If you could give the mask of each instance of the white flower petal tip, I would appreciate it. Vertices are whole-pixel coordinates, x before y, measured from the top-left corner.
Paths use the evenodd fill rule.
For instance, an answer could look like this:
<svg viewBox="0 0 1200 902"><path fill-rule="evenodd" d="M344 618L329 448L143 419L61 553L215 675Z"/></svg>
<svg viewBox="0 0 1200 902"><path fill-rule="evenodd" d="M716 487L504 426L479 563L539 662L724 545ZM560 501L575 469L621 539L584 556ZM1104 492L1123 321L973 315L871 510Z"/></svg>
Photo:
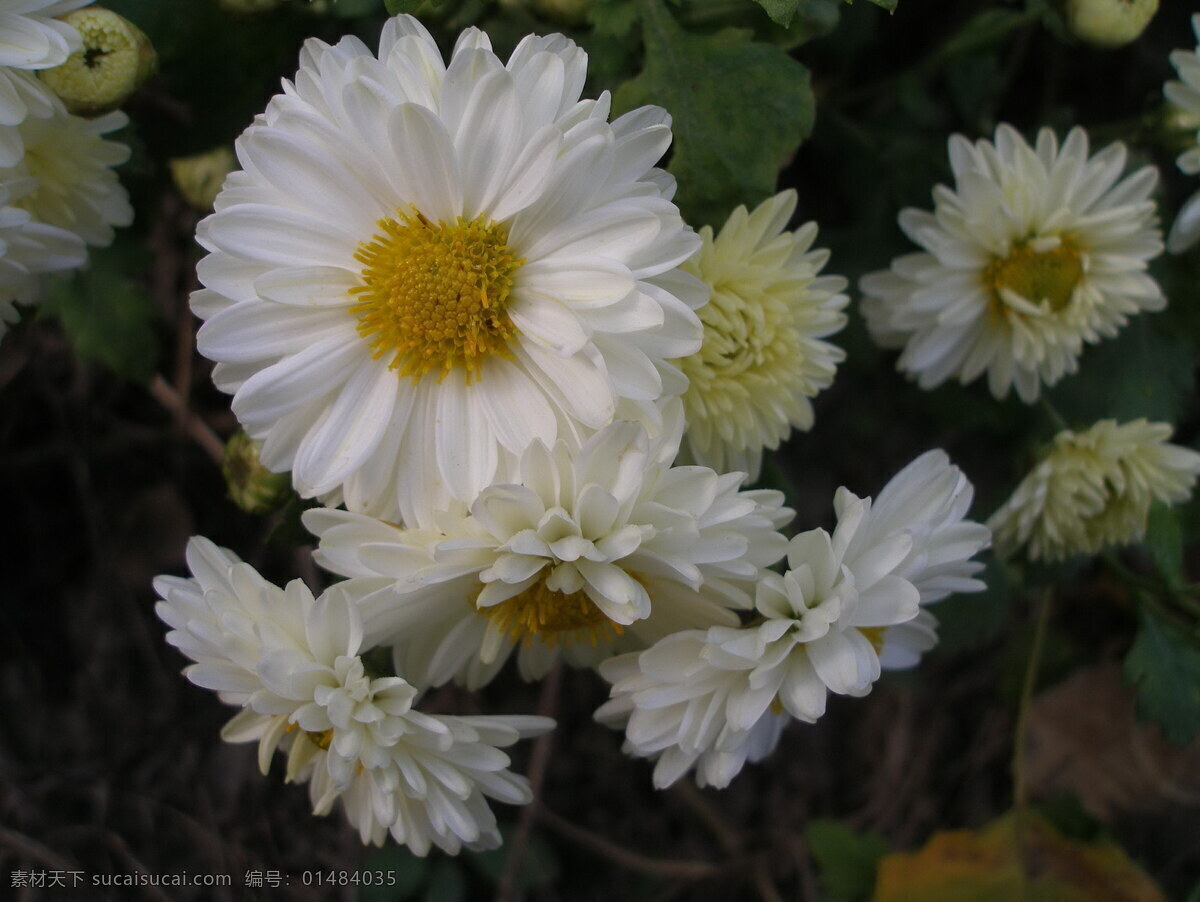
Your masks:
<svg viewBox="0 0 1200 902"><path fill-rule="evenodd" d="M682 268L708 285L713 297L698 313L704 326L704 342L699 352L678 362L690 384L684 398L688 427L685 450L695 461L721 472L738 470L758 479L763 449L775 450L793 429L809 430L814 422L811 399L830 385L844 353L825 339L841 330L846 322L845 278L820 274L830 254L811 247L818 231L814 222L785 232L796 205L796 192L788 190L762 203L752 213L739 206L714 238L710 227L701 229L702 247Z"/></svg>
<svg viewBox="0 0 1200 902"><path fill-rule="evenodd" d="M447 66L429 34L413 18L400 15L386 24L377 56L352 37L332 47L314 39L305 46L295 78L236 143L242 171L232 173L198 235L207 250L192 308L204 321L199 350L215 361L217 386L234 394L234 411L252 436L265 442L264 458L274 470L290 470L301 494L339 500L352 510L428 527L450 503L468 504L491 482L510 480L528 443L588 435L632 407L653 408L685 387L671 360L700 347L695 281L677 271L700 241L682 221L655 166L670 138L662 116L647 107L609 124L606 103L580 100L588 60L580 47L560 36L527 38L504 65L481 31L465 31Z"/></svg>
<svg viewBox="0 0 1200 902"><path fill-rule="evenodd" d="M1166 301L1146 265L1163 250L1152 193L1158 173L1148 166L1122 179L1126 151L1119 143L1089 157L1087 134L1078 127L1060 144L1051 130L1042 128L1033 147L1009 125L1000 125L993 141L982 139L973 144L957 134L950 141L950 159L957 184L935 188L933 213L908 208L900 213L901 230L924 251L895 259L890 270L862 278L863 312L873 338L882 346L903 348L897 366L928 390L954 377L967 384L985 373L991 394L1002 399L1013 388L1024 403L1032 403L1046 386L1075 371L1084 345L1115 335L1132 314L1162 309Z"/></svg>
<svg viewBox="0 0 1200 902"><path fill-rule="evenodd" d="M1061 431L1035 468L1023 479L1009 499L988 519L999 551L1007 556L1023 550L1031 560L1058 561L1079 554L1094 554L1107 547L1134 543L1144 535L1151 506L1156 502L1174 504L1189 498L1200 470L1200 452L1166 442L1172 432L1171 426L1142 419L1123 424L1110 420L1100 421L1085 431Z"/></svg>

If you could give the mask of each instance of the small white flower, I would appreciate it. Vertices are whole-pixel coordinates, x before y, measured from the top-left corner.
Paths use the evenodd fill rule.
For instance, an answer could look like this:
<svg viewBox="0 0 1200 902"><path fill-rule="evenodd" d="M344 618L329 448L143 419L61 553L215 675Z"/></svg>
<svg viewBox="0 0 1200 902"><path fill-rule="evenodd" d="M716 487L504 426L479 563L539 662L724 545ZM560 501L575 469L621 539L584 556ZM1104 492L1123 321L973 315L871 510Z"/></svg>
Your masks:
<svg viewBox="0 0 1200 902"><path fill-rule="evenodd" d="M437 530L406 529L348 512L321 510L306 511L304 524L321 538L316 560L325 567L350 579L340 585L360 602L371 629L395 644L398 667L418 681L437 685L454 678L475 689L491 679L516 647L523 676L536 679L564 651L569 662L586 667L617 651L642 648L666 634L687 628L737 622L730 608L747 608L759 573L782 557L787 541L776 531L791 515L778 491L738 491L744 474L719 475L703 467L668 467L678 436L651 444L642 425L623 421L602 429L576 451L562 441L550 449L536 441L522 456L519 482L486 487L466 513L446 514Z"/></svg>
<svg viewBox="0 0 1200 902"><path fill-rule="evenodd" d="M1146 272L1147 262L1163 251L1151 194L1158 176L1153 167L1145 167L1122 180L1127 150L1118 142L1089 158L1087 135L1075 127L1060 147L1051 129L1041 129L1032 148L1012 126L1000 125L993 141L952 137L948 146L956 187L937 186L933 213L905 208L898 219L905 234L926 251L894 259L890 271L870 274L862 279L863 311L873 337L884 347L904 347L897 364L927 390L955 377L967 384L986 372L991 393L1001 399L1012 387L1027 404L1038 397L1042 384L1051 385L1076 370L1083 345L1114 335L1132 314L1162 309L1166 302L1157 283Z"/></svg>
<svg viewBox="0 0 1200 902"><path fill-rule="evenodd" d="M93 119L85 119L69 113L59 104L48 117L28 117L18 126L0 126L0 132L10 130L20 134L25 153L15 165L0 168L0 181L30 185L29 190L16 201L16 205L27 210L39 221L72 232L91 246L108 246L113 240L113 226L128 226L132 221L133 211L126 193L112 167L125 163L130 153L128 146L101 137L127 124L126 114L115 112Z"/></svg>
<svg viewBox="0 0 1200 902"><path fill-rule="evenodd" d="M1192 50L1177 49L1171 53L1170 60L1181 80L1166 82L1163 91L1168 101L1194 122L1200 122L1200 44ZM1167 247L1171 253L1181 253L1200 240L1200 191L1187 201L1179 212L1168 236ZM1198 129L1195 143L1177 158L1177 164L1183 172L1193 175L1200 174L1200 129ZM1191 21L1196 40L1200 43L1200 14L1194 14Z"/></svg>
<svg viewBox="0 0 1200 902"><path fill-rule="evenodd" d="M86 249L79 237L68 231L33 220L29 212L10 204L20 197L10 189L29 190L33 187L27 181L9 186L0 184L0 338L7 332L7 324L17 321L16 303L29 304L36 302L39 296L39 274L73 269L83 265L86 260Z"/></svg>
<svg viewBox="0 0 1200 902"><path fill-rule="evenodd" d="M597 711L597 719L626 729L626 750L641 757L656 757L655 785L667 786L695 765L699 784L725 787L747 761L758 761L774 748L787 717L813 723L825 712L827 693L856 696L867 694L885 666L911 666L932 643L932 619L919 608L954 591L975 591L984 587L970 576L981 566L968 560L988 543L988 529L963 519L971 497L970 485L940 450L919 457L888 483L875 505L840 488L835 503L839 521L832 535L819 528L797 536L789 544L786 574L766 573L759 582L755 605L759 618L740 628L717 626L670 635L646 651L602 662L599 672L613 684L611 699Z"/></svg>
<svg viewBox="0 0 1200 902"><path fill-rule="evenodd" d="M818 228L811 221L792 233L783 231L795 210L797 197L790 189L764 202L751 213L738 206L715 238L710 227L701 228L702 248L682 267L710 286L713 299L698 311L705 333L701 350L678 363L690 382L684 397L688 427L684 447L695 461L720 472L736 470L748 473L751 481L758 478L764 448L774 450L794 429L809 430L813 422L812 397L832 383L837 364L845 357L841 349L824 340L846 324L846 280L839 276L818 276L830 257L826 249L811 250Z"/></svg>
<svg viewBox="0 0 1200 902"><path fill-rule="evenodd" d="M215 691L224 702L243 708L221 732L227 742L258 742L260 767L265 774L276 749L286 751L288 780L309 782L314 814L326 814L338 798L365 842L381 843L388 834L422 856L434 845L450 853L499 845L499 833L484 796L519 805L531 800L527 781L507 771L509 759L497 748L550 729L554 722L538 717L458 717L425 715L412 708L419 692L401 677L371 677L360 656L364 638L358 610L337 586L317 598L297 579L281 591L229 552L197 536L187 546L192 579L158 576L154 587L162 599L155 611L172 629L166 639L194 662L184 672L193 683Z"/></svg>
<svg viewBox="0 0 1200 902"><path fill-rule="evenodd" d="M1083 432L1065 430L1056 435L1046 454L988 521L999 549L1008 555L1023 547L1031 560L1058 561L1077 554L1093 554L1108 546L1137 542L1144 534L1151 505L1156 501L1176 504L1190 495L1200 469L1200 452L1166 442L1172 432L1170 425L1139 420L1123 424L1104 419Z"/></svg>
<svg viewBox="0 0 1200 902"><path fill-rule="evenodd" d="M671 362L700 346L701 326L693 310L708 299L703 284L676 269L700 244L671 202L674 180L654 166L670 142L669 116L661 109L646 106L608 123L609 96L580 101L587 66L586 53L561 35L524 38L505 65L496 57L484 32L464 30L447 66L430 34L413 17L397 16L384 27L377 56L352 36L331 47L314 39L305 44L297 76L236 143L242 171L231 174L197 238L210 253L197 267L205 289L193 295L192 308L205 323L197 339L201 353L218 362L213 376L249 435L264 442L262 461L274 471L289 470L300 494L422 528L453 501L469 504L489 483L510 480L528 443L575 440L611 422L625 404L646 408L683 391L687 381Z"/></svg>
<svg viewBox="0 0 1200 902"><path fill-rule="evenodd" d="M60 65L81 46L81 37L76 29L54 18L89 4L93 0L0 0L0 126L16 126L28 116L46 117L62 107L56 97L33 76L31 72ZM20 134L0 128L0 167L17 164L23 152Z"/></svg>

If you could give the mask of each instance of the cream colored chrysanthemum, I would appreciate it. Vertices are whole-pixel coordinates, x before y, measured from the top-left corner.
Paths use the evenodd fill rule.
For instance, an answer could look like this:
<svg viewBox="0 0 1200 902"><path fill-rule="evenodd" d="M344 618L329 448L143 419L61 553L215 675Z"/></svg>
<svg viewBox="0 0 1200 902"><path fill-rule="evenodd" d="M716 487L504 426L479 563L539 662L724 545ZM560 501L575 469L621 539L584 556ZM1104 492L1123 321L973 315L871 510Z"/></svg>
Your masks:
<svg viewBox="0 0 1200 902"><path fill-rule="evenodd" d="M794 428L808 431L813 422L812 397L832 383L837 364L845 357L843 351L823 339L845 326L846 280L839 276L818 276L829 257L827 249L810 250L818 228L811 221L792 233L783 231L796 208L796 192L788 190L764 202L752 213L738 206L715 239L711 227L701 229L702 247L682 268L703 280L712 290L712 301L698 312L705 329L701 351L679 362L691 383L684 397L688 427L686 449L695 460L720 472L739 470L757 479L764 448L775 450Z"/></svg>
<svg viewBox="0 0 1200 902"><path fill-rule="evenodd" d="M1010 499L988 520L1000 552L1010 554L1023 547L1031 560L1057 561L1078 554L1093 554L1107 546L1126 544L1139 540L1145 532L1149 510L1155 500L1174 504L1189 497L1200 469L1200 452L1166 442L1172 431L1170 425L1139 420L1124 424L1104 419L1082 433L1069 430L1058 433L1046 455L1021 482Z"/></svg>
<svg viewBox="0 0 1200 902"><path fill-rule="evenodd" d="M131 153L127 145L104 139L104 135L124 126L128 120L124 113L114 112L95 119L86 119L70 114L58 103L53 114L44 118L31 116L15 127L0 126L0 133L9 128L18 133L24 146L24 154L14 167L0 167L0 181L30 181L35 187L17 201L16 205L30 212L36 220L72 232L92 246L107 246L114 238L113 226L127 226L132 221L133 211L126 192L112 168L126 161Z"/></svg>
<svg viewBox="0 0 1200 902"><path fill-rule="evenodd" d="M1158 285L1145 269L1163 248L1151 195L1158 176L1150 166L1121 179L1127 152L1119 142L1090 157L1085 130L1075 127L1060 146L1051 129L1041 129L1032 148L1012 126L1000 125L993 141L951 137L948 153L957 185L934 189L935 211L902 210L898 222L907 236L926 251L895 258L889 271L864 276L862 309L873 338L883 346L904 348L897 364L927 390L955 377L967 384L986 372L991 393L1001 399L1012 387L1027 404L1039 396L1042 384L1051 385L1076 370L1083 345L1115 335L1131 314L1162 309L1166 302Z"/></svg>
<svg viewBox="0 0 1200 902"><path fill-rule="evenodd" d="M1192 17L1192 26L1199 45L1192 50L1177 49L1171 53L1170 60L1181 80L1167 82L1163 89L1165 98L1178 109L1180 115L1194 122L1200 122L1200 12ZM1196 192L1179 212L1168 237L1167 246L1172 253L1180 253L1200 240L1200 192ZM1183 172L1194 175L1200 173L1200 129L1197 129L1195 143L1177 158L1177 164Z"/></svg>

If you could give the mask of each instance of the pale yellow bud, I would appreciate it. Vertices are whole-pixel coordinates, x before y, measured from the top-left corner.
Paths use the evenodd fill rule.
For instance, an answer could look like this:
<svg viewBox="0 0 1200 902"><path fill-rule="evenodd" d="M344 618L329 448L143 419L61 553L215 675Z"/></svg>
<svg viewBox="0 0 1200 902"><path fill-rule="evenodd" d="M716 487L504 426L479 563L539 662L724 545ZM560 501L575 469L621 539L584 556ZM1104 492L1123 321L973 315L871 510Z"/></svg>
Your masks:
<svg viewBox="0 0 1200 902"><path fill-rule="evenodd" d="M180 193L189 205L201 211L211 211L216 197L220 191L227 175L237 167L237 161L232 150L225 145L200 154L169 160L169 166L173 180Z"/></svg>
<svg viewBox="0 0 1200 902"><path fill-rule="evenodd" d="M1066 19L1071 32L1082 41L1103 48L1114 48L1127 44L1140 36L1158 9L1158 0L1066 0Z"/></svg>
<svg viewBox="0 0 1200 902"><path fill-rule="evenodd" d="M290 479L288 474L271 472L262 465L259 459L260 444L240 430L230 438L226 445L222 470L228 489L230 497L239 508L251 514L266 513L279 508L287 499L290 489Z"/></svg>
<svg viewBox="0 0 1200 902"><path fill-rule="evenodd" d="M63 65L40 72L39 77L63 102L71 112L85 116L95 116L118 108L156 69L157 56L148 38L134 25L116 13L100 7L93 7L73 11L61 19L81 34L83 46L81 50L71 55Z"/></svg>

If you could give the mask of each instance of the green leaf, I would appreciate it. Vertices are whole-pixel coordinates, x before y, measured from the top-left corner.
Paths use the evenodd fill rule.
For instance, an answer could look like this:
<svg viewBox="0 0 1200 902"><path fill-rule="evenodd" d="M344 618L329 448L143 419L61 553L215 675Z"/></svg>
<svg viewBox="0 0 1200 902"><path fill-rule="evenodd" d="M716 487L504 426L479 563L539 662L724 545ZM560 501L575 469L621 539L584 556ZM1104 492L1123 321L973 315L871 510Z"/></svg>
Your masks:
<svg viewBox="0 0 1200 902"><path fill-rule="evenodd" d="M426 0L385 0L385 8L390 15L397 15L403 13L414 13L425 4Z"/></svg>
<svg viewBox="0 0 1200 902"><path fill-rule="evenodd" d="M337 0L331 10L334 17L339 18L359 18L375 14L383 4L378 0ZM391 0L388 0L390 6Z"/></svg>
<svg viewBox="0 0 1200 902"><path fill-rule="evenodd" d="M1139 715L1159 722L1170 739L1181 745L1189 743L1200 731L1200 643L1195 636L1190 636L1152 610L1143 606L1137 636L1125 659L1124 671L1127 680L1136 686L1137 694L1137 710Z"/></svg>
<svg viewBox="0 0 1200 902"><path fill-rule="evenodd" d="M798 9L807 0L755 0L767 13L773 21L784 27L789 27Z"/></svg>
<svg viewBox="0 0 1200 902"><path fill-rule="evenodd" d="M711 36L685 33L658 0L641 0L646 66L640 75L617 90L616 106L623 111L648 103L663 105L673 116L674 150L669 169L679 180L676 202L693 225L710 224L718 227L737 204L755 205L774 191L779 169L813 129L814 103L807 70L778 47L751 41L743 30L726 29Z"/></svg>
<svg viewBox="0 0 1200 902"><path fill-rule="evenodd" d="M637 4L632 0L594 0L588 11L588 22L592 24L597 35L622 38L628 35L639 18Z"/></svg>
<svg viewBox="0 0 1200 902"><path fill-rule="evenodd" d="M812 820L804 828L809 851L817 865L823 893L821 902L867 902L871 897L875 882L875 874L878 861L890 851L887 841L875 833L857 833L841 823L830 820Z"/></svg>
<svg viewBox="0 0 1200 902"><path fill-rule="evenodd" d="M100 361L121 376L136 381L147 382L155 371L158 347L153 327L154 311L151 299L140 287L123 275L115 252L93 252L90 268L49 280L47 295L40 309L43 314L55 315L59 318L76 351L81 357Z"/></svg>
<svg viewBox="0 0 1200 902"><path fill-rule="evenodd" d="M1185 580L1183 565L1183 538L1178 513L1165 503L1160 502L1153 504L1149 515L1146 536L1144 543L1148 548L1153 559L1160 572L1171 586L1181 586Z"/></svg>

